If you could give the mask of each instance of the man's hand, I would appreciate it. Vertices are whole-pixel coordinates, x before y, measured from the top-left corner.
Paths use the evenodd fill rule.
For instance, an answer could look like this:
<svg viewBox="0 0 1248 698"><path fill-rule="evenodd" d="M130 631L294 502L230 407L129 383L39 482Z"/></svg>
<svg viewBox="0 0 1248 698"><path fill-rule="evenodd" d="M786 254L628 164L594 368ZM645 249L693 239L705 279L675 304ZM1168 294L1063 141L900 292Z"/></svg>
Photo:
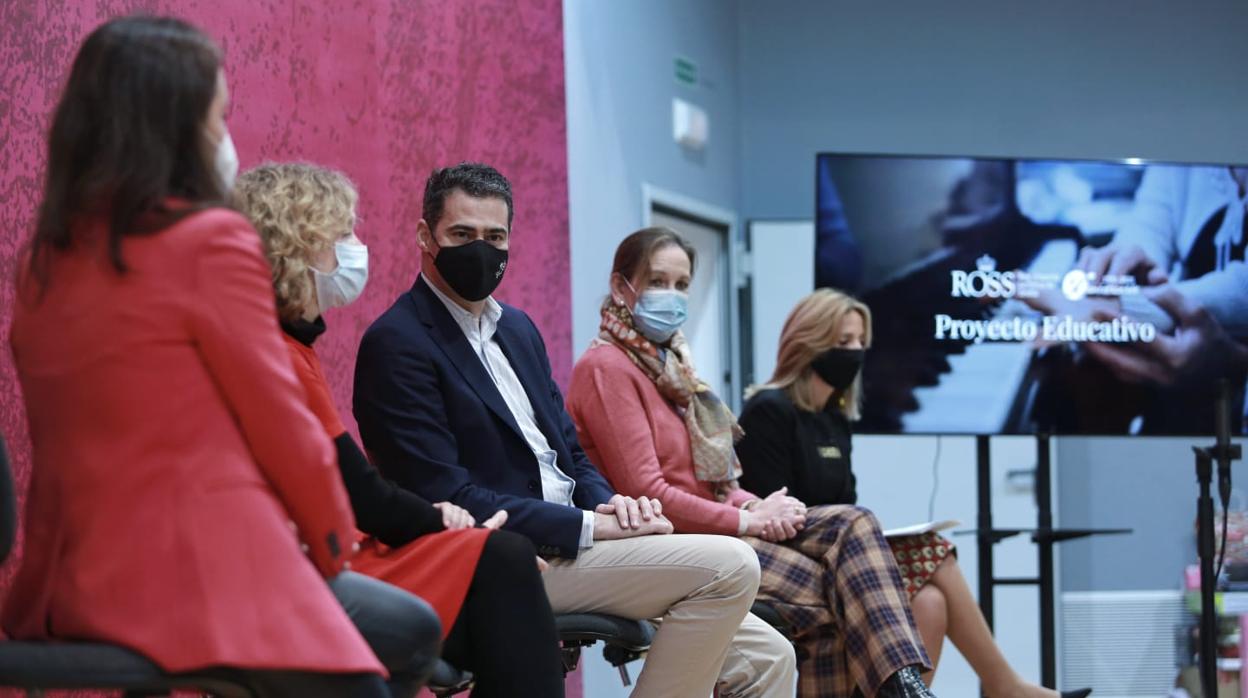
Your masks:
<svg viewBox="0 0 1248 698"><path fill-rule="evenodd" d="M1139 285L1159 285L1168 282L1168 274L1153 261L1139 246L1132 244L1119 244L1111 243L1100 248L1084 247L1081 251L1075 268L1094 274L1097 281L1107 275L1117 276L1124 275L1133 275Z"/></svg>
<svg viewBox="0 0 1248 698"><path fill-rule="evenodd" d="M456 530L470 528L475 525L475 521L471 514L466 510L448 502L439 502L432 505L441 511L444 527L448 530Z"/></svg>
<svg viewBox="0 0 1248 698"><path fill-rule="evenodd" d="M674 529L670 521L660 515L653 516L649 521L644 521L636 528L625 528L621 526L617 517L612 513L597 511L594 515L594 540L614 540L649 535L663 535L672 533Z"/></svg>
<svg viewBox="0 0 1248 698"><path fill-rule="evenodd" d="M608 502L597 506L595 512L601 514L614 514L621 529L635 529L657 517L662 517L661 502L643 496L639 500L616 493Z"/></svg>
<svg viewBox="0 0 1248 698"><path fill-rule="evenodd" d="M1145 290L1147 297L1175 318L1176 326L1173 336L1159 333L1153 342L1142 342L1127 346L1103 343L1088 343L1084 345L1090 353L1112 370L1122 381L1133 383L1151 383L1166 386L1201 383L1244 370L1248 365L1248 350L1238 341L1229 336L1217 321L1202 307L1193 302L1170 284L1154 289Z"/></svg>

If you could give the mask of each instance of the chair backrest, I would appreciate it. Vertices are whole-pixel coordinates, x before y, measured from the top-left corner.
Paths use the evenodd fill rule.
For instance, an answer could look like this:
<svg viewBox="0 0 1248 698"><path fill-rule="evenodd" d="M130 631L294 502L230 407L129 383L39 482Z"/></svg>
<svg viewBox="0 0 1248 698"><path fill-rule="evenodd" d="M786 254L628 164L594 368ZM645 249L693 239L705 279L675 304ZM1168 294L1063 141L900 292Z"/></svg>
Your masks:
<svg viewBox="0 0 1248 698"><path fill-rule="evenodd" d="M6 561L13 547L17 529L17 507L14 489L14 485L7 447L3 435L0 433L0 564Z"/></svg>

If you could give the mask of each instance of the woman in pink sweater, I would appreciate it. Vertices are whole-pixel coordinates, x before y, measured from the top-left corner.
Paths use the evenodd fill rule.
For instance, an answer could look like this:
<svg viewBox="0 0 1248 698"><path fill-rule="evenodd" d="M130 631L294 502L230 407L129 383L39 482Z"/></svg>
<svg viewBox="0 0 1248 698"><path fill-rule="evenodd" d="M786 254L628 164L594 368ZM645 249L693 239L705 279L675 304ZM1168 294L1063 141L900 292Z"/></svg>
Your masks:
<svg viewBox="0 0 1248 698"><path fill-rule="evenodd" d="M647 228L630 235L617 248L599 336L575 366L567 402L583 447L619 493L658 499L678 532L741 536L756 549L763 572L759 598L774 606L792 628L799 650L799 696L849 698L856 689L864 696L923 698L931 696L918 673L931 666L910 612L904 585L874 516L865 509L850 505L808 507L782 490L761 497L739 488L740 470L733 446L741 432L730 410L696 377L680 327L687 313L687 289L693 273L694 248L668 228Z"/></svg>

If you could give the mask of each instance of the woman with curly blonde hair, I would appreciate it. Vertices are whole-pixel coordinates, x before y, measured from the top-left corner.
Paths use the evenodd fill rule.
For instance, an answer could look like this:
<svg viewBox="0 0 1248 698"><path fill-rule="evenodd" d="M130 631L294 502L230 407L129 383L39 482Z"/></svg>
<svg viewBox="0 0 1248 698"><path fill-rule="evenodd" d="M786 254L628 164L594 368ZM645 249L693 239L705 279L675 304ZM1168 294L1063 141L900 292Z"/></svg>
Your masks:
<svg viewBox="0 0 1248 698"><path fill-rule="evenodd" d="M319 417L337 447L340 468L362 536L352 564L355 570L409 590L428 600L442 620L445 642L442 655L455 666L473 671L477 681L473 696L563 696L563 683L556 631L533 544L523 536L498 530L507 519L503 510L478 525L467 511L447 502L432 503L388 480L371 465L338 416L313 342L326 330L322 312L352 303L362 292L368 277L368 252L355 233L357 192L344 174L310 164L265 164L240 175L235 192L238 204L261 235L271 265L279 315L295 369L304 386L311 409Z"/></svg>

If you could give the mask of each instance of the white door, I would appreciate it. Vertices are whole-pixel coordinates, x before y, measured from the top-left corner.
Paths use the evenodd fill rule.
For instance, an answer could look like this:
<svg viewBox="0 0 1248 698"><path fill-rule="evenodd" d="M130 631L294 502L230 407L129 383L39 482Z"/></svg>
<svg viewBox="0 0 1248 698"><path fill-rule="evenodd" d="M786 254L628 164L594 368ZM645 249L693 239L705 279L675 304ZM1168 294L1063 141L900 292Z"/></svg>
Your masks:
<svg viewBox="0 0 1248 698"><path fill-rule="evenodd" d="M661 206L656 206L651 210L650 225L671 227L691 243L696 251L695 269L689 293L689 318L683 330L692 350L693 360L699 376L728 404L734 404L730 369L731 363L731 349L728 318L731 290L728 276L727 249L728 228L693 216L685 216L674 210Z"/></svg>

